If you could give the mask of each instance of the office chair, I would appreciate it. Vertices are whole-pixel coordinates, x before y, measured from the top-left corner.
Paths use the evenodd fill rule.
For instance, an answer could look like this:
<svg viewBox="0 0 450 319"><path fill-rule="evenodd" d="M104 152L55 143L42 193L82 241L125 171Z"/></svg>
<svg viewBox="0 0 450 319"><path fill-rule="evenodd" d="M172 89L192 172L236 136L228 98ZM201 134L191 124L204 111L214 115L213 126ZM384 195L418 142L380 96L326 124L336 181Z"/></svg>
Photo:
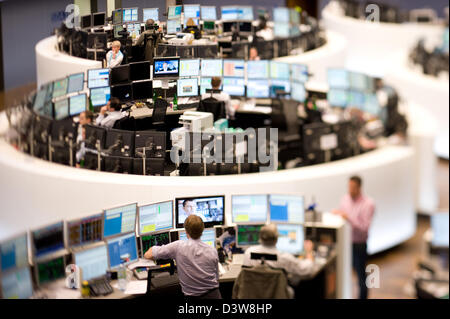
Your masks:
<svg viewBox="0 0 450 319"><path fill-rule="evenodd" d="M242 266L241 271L233 286L232 299L286 299L293 298L293 292L289 293L289 287L287 277L285 271L281 269L272 268L265 263L265 260L277 261L277 255L251 253L251 260L261 260L261 264L253 267Z"/></svg>
<svg viewBox="0 0 450 319"><path fill-rule="evenodd" d="M200 101L200 105L199 106L198 111L212 113L214 117L214 121L216 121L219 119L226 118L225 102L223 101L219 101L212 97L208 98Z"/></svg>
<svg viewBox="0 0 450 319"><path fill-rule="evenodd" d="M158 127L163 127L165 123L165 119L167 111L168 104L166 100L164 99L159 98L157 99L156 99L153 111L152 118L152 125Z"/></svg>

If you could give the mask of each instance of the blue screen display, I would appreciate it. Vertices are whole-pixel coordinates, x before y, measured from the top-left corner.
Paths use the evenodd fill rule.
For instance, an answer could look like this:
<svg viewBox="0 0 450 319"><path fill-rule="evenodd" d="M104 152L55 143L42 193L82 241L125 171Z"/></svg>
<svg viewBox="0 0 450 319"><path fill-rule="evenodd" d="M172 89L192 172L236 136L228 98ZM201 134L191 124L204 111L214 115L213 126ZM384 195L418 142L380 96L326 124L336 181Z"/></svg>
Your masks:
<svg viewBox="0 0 450 319"><path fill-rule="evenodd" d="M108 246L109 258L109 264L111 269L118 267L122 262L126 265L137 260L138 259L137 252L136 237L134 233L132 233L115 238L107 241Z"/></svg>

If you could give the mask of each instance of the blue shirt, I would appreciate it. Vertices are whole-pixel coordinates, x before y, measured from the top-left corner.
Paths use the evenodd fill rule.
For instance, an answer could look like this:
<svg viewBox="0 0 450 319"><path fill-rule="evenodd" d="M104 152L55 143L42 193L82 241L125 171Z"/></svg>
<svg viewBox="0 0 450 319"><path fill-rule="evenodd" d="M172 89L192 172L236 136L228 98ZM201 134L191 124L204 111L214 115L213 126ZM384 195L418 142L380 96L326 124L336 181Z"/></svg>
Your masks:
<svg viewBox="0 0 450 319"><path fill-rule="evenodd" d="M177 266L178 275L182 290L184 295L193 296L198 296L203 294L212 289L219 287L218 256L216 249L203 242L199 239L189 239L186 241L178 240L167 245L161 246L152 246L152 252L154 259L175 259Z"/></svg>

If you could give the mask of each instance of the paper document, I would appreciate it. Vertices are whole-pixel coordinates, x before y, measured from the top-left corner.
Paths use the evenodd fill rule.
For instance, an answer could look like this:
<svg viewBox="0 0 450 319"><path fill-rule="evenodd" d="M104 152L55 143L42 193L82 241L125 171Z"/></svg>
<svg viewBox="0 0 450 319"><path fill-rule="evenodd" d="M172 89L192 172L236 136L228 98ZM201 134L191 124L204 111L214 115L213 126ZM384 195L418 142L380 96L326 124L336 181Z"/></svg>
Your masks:
<svg viewBox="0 0 450 319"><path fill-rule="evenodd" d="M135 280L137 281L132 281L128 282L126 289L124 293L127 294L135 295L138 294L145 294L147 291L147 281L145 280Z"/></svg>

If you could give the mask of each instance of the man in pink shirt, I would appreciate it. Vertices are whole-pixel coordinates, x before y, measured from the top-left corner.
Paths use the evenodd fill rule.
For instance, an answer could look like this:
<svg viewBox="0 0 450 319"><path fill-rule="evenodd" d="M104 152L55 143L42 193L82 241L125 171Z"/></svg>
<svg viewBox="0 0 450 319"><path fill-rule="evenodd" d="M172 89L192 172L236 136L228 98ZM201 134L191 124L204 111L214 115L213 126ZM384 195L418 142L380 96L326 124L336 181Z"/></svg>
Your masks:
<svg viewBox="0 0 450 319"><path fill-rule="evenodd" d="M358 176L352 176L349 180L349 193L345 195L342 199L338 210L333 210L333 213L338 214L349 222L352 226L353 258L353 265L358 277L360 292L360 299L367 299L368 291L366 281L367 242L368 233L375 208L373 200L361 193L362 179Z"/></svg>

